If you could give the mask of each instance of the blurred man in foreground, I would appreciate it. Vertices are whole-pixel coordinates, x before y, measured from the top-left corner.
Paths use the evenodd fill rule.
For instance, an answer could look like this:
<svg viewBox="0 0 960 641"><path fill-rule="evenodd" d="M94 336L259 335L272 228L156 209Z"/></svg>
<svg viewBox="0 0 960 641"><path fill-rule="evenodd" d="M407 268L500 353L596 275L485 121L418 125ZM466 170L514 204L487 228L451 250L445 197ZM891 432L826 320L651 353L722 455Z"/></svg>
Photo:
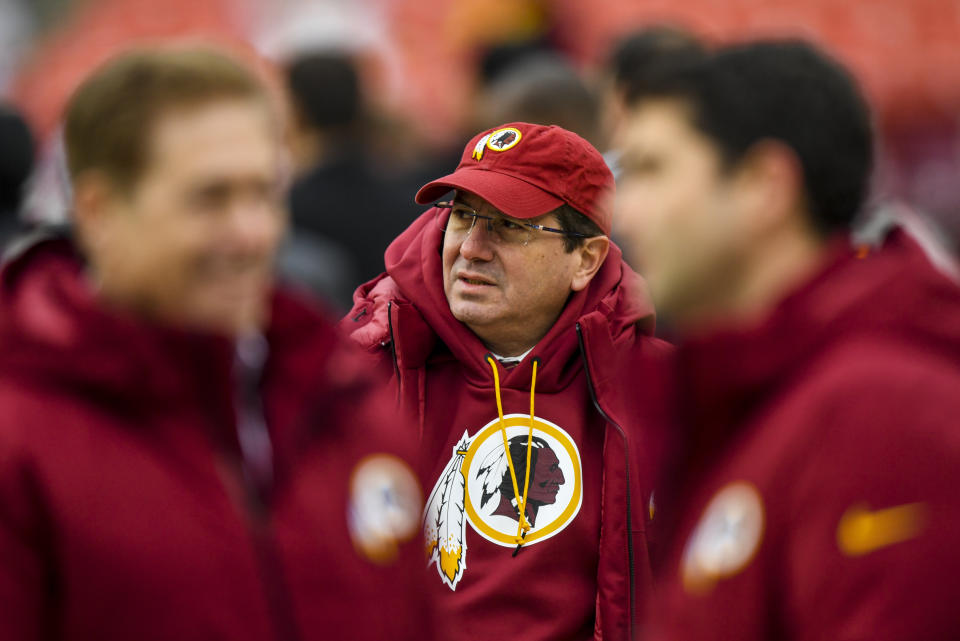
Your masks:
<svg viewBox="0 0 960 641"><path fill-rule="evenodd" d="M353 356L314 309L272 287L272 261L284 228L278 127L263 88L247 70L219 53L192 49L130 52L97 70L73 96L66 115L65 137L73 189L76 241L54 238L27 248L3 270L0 286L0 598L0 639L220 639L423 638L422 615L413 582L421 566L419 546L400 545L416 531L420 492L391 429L398 419L376 394Z"/></svg>
<svg viewBox="0 0 960 641"><path fill-rule="evenodd" d="M903 233L892 233L881 247L854 251L845 232L867 194L873 149L868 110L847 72L803 43L761 43L731 48L648 82L635 94L625 131L620 210L631 248L648 278L659 310L682 336L666 402L667 425L678 437L673 466L657 496L668 551L656 568L662 592L649 606L651 639L957 639L960 635L956 604L960 581L960 502L955 491L960 481L960 339L960 295L954 285L933 269L918 246Z"/></svg>

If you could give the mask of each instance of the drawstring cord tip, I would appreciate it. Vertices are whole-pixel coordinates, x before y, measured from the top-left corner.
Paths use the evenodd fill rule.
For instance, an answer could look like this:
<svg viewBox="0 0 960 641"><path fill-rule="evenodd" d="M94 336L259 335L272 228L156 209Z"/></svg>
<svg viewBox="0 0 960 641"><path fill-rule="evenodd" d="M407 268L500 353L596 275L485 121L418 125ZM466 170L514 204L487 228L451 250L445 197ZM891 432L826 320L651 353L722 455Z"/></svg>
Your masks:
<svg viewBox="0 0 960 641"><path fill-rule="evenodd" d="M518 543L512 555L512 558L517 556L520 551L522 546L524 542L524 537L522 536L520 537L519 538ZM525 537L525 532L524 535Z"/></svg>

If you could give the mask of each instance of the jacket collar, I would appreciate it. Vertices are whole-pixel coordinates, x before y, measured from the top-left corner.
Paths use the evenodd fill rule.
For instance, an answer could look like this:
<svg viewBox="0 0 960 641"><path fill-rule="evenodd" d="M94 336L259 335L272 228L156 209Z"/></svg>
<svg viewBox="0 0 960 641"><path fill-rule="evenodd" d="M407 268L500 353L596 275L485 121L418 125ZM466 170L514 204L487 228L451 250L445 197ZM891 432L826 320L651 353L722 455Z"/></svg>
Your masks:
<svg viewBox="0 0 960 641"><path fill-rule="evenodd" d="M490 366L485 359L488 350L473 332L453 317L443 292L441 250L442 232L433 222L437 211L429 210L410 226L388 249L385 255L387 273L394 282L400 299L392 328L399 360L407 367L418 367L426 358L453 359L459 361L470 384L489 387L491 380ZM596 311L605 318L613 335L633 330L638 324L644 333L653 333L654 314L644 281L623 262L619 248L612 244L608 257L588 288L571 296L559 319L524 361L504 373L502 386L526 389L532 373L532 357L539 357L538 387L544 391L563 389L579 370L578 344L575 327L579 318ZM404 305L408 305L415 310L403 312Z"/></svg>
<svg viewBox="0 0 960 641"><path fill-rule="evenodd" d="M935 353L948 353L960 359L960 343L955 334L960 317L960 290L932 267L918 245L902 231L893 232L882 247L868 253L854 251L847 237L837 237L827 248L821 270L783 298L761 322L749 327L718 328L680 342L674 364L677 399L684 400L674 408L682 424L697 432L689 440L700 443L700 449L710 450L729 438L761 404L802 373L820 355L853 335L889 340L925 347Z"/></svg>

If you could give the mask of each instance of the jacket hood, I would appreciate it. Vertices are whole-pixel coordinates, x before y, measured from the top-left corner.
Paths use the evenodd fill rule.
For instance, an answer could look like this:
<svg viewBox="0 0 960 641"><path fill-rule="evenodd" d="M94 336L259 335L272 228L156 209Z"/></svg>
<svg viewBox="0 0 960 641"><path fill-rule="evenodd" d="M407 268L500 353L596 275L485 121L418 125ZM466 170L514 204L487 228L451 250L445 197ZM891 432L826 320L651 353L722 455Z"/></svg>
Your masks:
<svg viewBox="0 0 960 641"><path fill-rule="evenodd" d="M529 385L532 357L541 358L541 368L538 374L538 387L544 391L562 388L578 366L576 324L589 314L599 314L605 320L612 340L633 331L652 335L655 321L653 306L642 278L630 269L622 259L621 251L613 243L602 267L586 289L570 296L558 320L521 364L507 372L502 382L505 387L524 388ZM425 322L424 327L412 330L422 335L414 338L413 343L424 344L423 332L433 333L464 366L468 378L478 384L488 385L491 378L490 365L484 360L489 351L474 333L452 315L444 293L441 254L442 232L434 222L438 210L430 208L387 248L385 255L386 274L394 281L401 298L411 303Z"/></svg>
<svg viewBox="0 0 960 641"><path fill-rule="evenodd" d="M753 327L713 331L683 342L676 352L680 387L685 395L683 411L689 425L715 425L717 441L737 426L756 403L786 383L832 347L851 338L894 342L960 362L960 288L932 266L920 246L902 231L896 229L882 246L862 256L853 250L847 237L835 239L820 272L784 299L761 323Z"/></svg>

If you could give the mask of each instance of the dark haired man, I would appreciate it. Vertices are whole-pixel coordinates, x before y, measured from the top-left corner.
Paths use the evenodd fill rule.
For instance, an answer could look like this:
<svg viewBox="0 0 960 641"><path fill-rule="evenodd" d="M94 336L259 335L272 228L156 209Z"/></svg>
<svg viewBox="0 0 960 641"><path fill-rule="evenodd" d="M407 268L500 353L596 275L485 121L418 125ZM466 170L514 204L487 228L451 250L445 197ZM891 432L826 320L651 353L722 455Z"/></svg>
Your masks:
<svg viewBox="0 0 960 641"><path fill-rule="evenodd" d="M76 238L51 238L29 246L4 267L0 284L0 638L9 641L72 639L121 640L221 639L248 640L429 638L418 588L419 547L407 542L416 532L420 512L418 482L402 459L406 446L387 428L398 420L349 345L342 344L332 325L310 306L273 286L270 269L283 228L280 131L265 91L252 73L225 55L201 48L127 51L92 74L77 90L66 112L65 137L73 192Z"/></svg>
<svg viewBox="0 0 960 641"><path fill-rule="evenodd" d="M614 394L614 382L637 373L619 367L623 359L646 360L662 349L650 336L654 318L640 278L627 267L609 237L614 182L599 153L579 136L557 127L514 122L479 133L467 145L457 170L421 188L417 202L430 203L455 189L453 198L430 209L389 246L385 256L387 272L357 291L354 310L342 321L345 329L389 370L402 406L416 415L420 431L407 436L420 447L426 488L433 488L424 516L431 593L444 639L504 639L521 630L527 639L631 639L635 598L647 586L646 508L652 444L633 422L624 422L624 394ZM525 463L517 466L511 454L519 439ZM549 575L550 580L532 584L523 577ZM535 451L542 459L532 466Z"/></svg>
<svg viewBox="0 0 960 641"><path fill-rule="evenodd" d="M669 548L656 567L661 590L650 605L650 639L888 639L956 639L960 633L956 607L960 569L960 504L955 489L960 481L960 366L960 294L904 233L893 233L881 247L853 249L846 232L867 195L873 150L869 111L848 72L812 47L795 41L739 45L650 79L631 96L631 111L621 142L625 151L620 213L631 248L649 280L658 308L681 338L668 391L661 393L668 432L679 437L658 496L660 533Z"/></svg>

